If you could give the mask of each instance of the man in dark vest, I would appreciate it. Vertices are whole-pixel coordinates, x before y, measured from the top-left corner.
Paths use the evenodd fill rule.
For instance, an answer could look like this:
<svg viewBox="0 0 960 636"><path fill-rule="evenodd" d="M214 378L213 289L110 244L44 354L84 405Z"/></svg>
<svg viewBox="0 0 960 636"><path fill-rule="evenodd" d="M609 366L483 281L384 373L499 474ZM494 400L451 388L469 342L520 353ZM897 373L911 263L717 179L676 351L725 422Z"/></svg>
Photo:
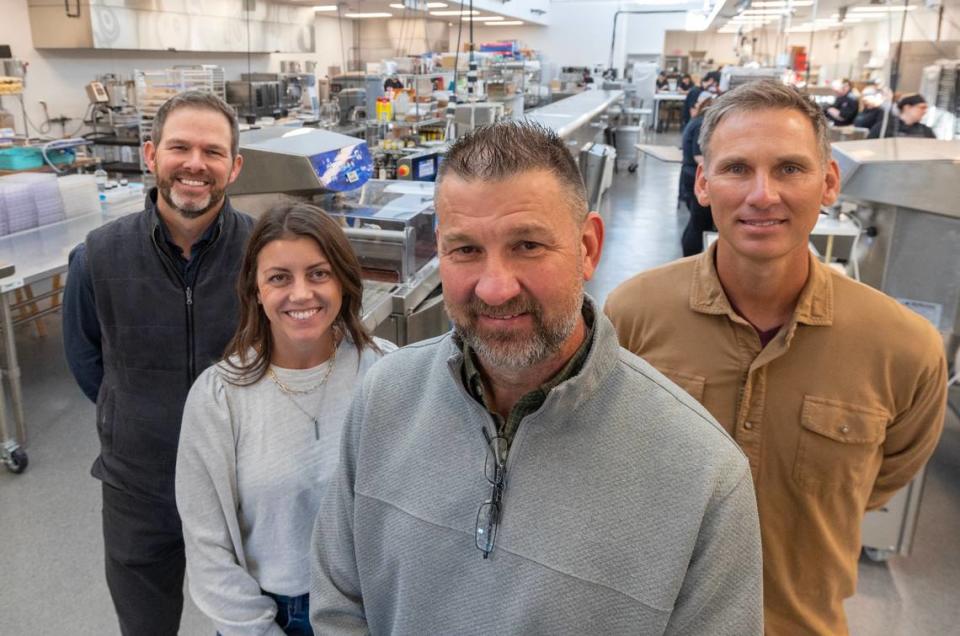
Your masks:
<svg viewBox="0 0 960 636"><path fill-rule="evenodd" d="M91 474L102 481L106 577L123 635L176 635L183 605L184 547L174 496L175 459L184 402L195 377L220 358L237 322L238 308L234 285L253 219L233 209L224 192L241 171L238 124L233 109L210 93L186 92L172 97L157 112L150 141L144 143L144 157L158 184L147 194L144 212L119 218L90 233L70 254L68 279L63 302L64 342L68 364L83 392L97 404L96 416L101 449Z"/></svg>

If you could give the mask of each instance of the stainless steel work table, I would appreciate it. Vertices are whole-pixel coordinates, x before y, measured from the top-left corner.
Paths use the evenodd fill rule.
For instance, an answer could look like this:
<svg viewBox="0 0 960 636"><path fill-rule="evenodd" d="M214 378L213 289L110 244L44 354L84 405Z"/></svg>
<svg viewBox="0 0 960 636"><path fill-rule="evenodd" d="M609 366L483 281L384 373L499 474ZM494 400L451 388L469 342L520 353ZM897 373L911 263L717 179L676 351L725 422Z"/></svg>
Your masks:
<svg viewBox="0 0 960 636"><path fill-rule="evenodd" d="M524 118L541 124L555 131L563 139L569 139L581 128L603 113L613 104L623 99L624 92L620 90L588 90L567 98L528 112Z"/></svg>

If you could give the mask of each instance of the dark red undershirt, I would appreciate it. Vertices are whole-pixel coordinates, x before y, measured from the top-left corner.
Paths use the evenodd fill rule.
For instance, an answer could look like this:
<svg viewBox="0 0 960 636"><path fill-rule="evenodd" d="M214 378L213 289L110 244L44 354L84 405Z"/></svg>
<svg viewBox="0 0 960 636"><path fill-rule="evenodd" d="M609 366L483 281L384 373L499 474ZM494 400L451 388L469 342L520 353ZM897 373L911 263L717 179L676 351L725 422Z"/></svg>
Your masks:
<svg viewBox="0 0 960 636"><path fill-rule="evenodd" d="M768 330L762 330L747 319L728 296L728 301L735 313L748 322L754 329L758 335L761 343L761 349L765 347L769 342L773 340L783 325L779 325Z"/></svg>

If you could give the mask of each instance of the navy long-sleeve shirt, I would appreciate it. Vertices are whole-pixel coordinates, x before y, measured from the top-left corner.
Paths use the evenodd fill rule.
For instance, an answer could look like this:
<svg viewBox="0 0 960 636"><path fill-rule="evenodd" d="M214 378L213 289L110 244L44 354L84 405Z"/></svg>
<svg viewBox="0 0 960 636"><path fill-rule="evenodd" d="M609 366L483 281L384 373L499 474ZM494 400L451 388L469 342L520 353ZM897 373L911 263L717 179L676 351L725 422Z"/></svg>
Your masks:
<svg viewBox="0 0 960 636"><path fill-rule="evenodd" d="M100 325L96 307L93 284L87 261L86 243L80 243L70 253L68 261L68 276L63 295L63 336L66 359L69 367L82 391L91 401L96 402L103 375L103 367ZM174 243L162 219L158 214L159 225L174 262L185 280L191 280L195 275L196 257L211 240L216 223L211 223L204 233L192 247L190 260L184 258L182 249Z"/></svg>

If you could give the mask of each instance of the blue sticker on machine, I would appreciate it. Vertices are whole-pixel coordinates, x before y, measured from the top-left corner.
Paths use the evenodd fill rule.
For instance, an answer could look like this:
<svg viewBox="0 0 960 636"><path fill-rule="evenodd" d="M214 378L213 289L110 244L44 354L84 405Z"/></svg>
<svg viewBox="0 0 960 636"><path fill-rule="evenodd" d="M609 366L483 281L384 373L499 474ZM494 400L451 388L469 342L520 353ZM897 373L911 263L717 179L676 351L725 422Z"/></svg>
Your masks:
<svg viewBox="0 0 960 636"><path fill-rule="evenodd" d="M320 182L327 190L338 192L352 190L358 188L368 181L372 175L373 169L372 161L366 142L361 142L355 145L311 156L310 160Z"/></svg>

